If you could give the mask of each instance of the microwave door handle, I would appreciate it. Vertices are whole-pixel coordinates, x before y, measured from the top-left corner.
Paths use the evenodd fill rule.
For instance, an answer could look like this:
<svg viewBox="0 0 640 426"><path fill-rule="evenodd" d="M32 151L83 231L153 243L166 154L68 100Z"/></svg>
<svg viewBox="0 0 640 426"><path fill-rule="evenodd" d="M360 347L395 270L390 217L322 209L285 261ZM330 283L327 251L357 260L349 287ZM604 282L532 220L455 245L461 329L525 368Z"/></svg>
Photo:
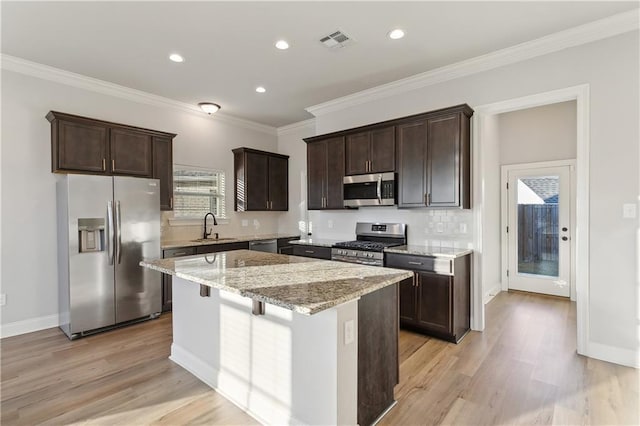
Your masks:
<svg viewBox="0 0 640 426"><path fill-rule="evenodd" d="M107 239L106 237L107 245L108 259L109 265L114 265L114 237L115 239L114 230L114 226L113 205L111 200L107 204Z"/></svg>
<svg viewBox="0 0 640 426"><path fill-rule="evenodd" d="M382 196L381 192L382 188L382 175L380 174L378 175L377 188L377 196L379 204L382 204Z"/></svg>

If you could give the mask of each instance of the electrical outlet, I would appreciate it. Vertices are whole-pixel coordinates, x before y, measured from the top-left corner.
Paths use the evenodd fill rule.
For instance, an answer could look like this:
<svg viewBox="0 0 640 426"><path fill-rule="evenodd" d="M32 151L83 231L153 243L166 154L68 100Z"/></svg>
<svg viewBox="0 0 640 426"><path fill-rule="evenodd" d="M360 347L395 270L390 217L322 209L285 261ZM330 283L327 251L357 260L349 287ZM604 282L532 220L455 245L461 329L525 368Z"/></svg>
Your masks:
<svg viewBox="0 0 640 426"><path fill-rule="evenodd" d="M637 209L636 204L628 203L624 204L623 205L623 218L628 218L632 219L636 218L637 214Z"/></svg>
<svg viewBox="0 0 640 426"><path fill-rule="evenodd" d="M329 229L332 229L334 225L334 224L333 220L328 220L327 225Z"/></svg>
<svg viewBox="0 0 640 426"><path fill-rule="evenodd" d="M6 305L6 294L2 293L1 295L0 293L0 306L2 306Z"/></svg>
<svg viewBox="0 0 640 426"><path fill-rule="evenodd" d="M243 219L241 223L242 225L242 227L247 227L249 223L248 221L249 220Z"/></svg>
<svg viewBox="0 0 640 426"><path fill-rule="evenodd" d="M355 339L354 320L349 320L344 323L344 344L347 345L353 343Z"/></svg>
<svg viewBox="0 0 640 426"><path fill-rule="evenodd" d="M467 225L464 223L460 223L460 225L459 229L460 233L466 233L467 231Z"/></svg>

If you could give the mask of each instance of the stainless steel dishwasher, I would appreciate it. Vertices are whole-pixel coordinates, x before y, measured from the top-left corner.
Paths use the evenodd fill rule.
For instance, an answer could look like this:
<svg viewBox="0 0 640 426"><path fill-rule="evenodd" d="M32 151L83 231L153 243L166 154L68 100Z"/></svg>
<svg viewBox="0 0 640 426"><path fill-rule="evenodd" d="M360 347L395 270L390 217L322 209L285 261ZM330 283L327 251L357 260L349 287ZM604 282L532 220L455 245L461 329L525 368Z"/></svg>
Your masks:
<svg viewBox="0 0 640 426"><path fill-rule="evenodd" d="M267 240L251 241L249 243L249 248L250 250L266 252L273 253L277 253L277 242L276 238L271 240Z"/></svg>

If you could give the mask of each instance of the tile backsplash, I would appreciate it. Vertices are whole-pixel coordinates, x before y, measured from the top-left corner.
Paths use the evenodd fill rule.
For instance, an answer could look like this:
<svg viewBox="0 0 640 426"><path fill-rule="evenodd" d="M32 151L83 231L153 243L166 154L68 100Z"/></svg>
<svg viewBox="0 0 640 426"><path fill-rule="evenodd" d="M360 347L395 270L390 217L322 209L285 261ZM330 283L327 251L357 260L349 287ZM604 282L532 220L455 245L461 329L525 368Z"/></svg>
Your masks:
<svg viewBox="0 0 640 426"><path fill-rule="evenodd" d="M397 222L407 224L407 231L408 243L414 245L422 245L463 248L473 248L474 228L473 211L456 209L445 210L437 209L399 209L395 207L371 207L344 211L309 211L309 226L313 235L320 238L343 239L355 239L355 222Z"/></svg>

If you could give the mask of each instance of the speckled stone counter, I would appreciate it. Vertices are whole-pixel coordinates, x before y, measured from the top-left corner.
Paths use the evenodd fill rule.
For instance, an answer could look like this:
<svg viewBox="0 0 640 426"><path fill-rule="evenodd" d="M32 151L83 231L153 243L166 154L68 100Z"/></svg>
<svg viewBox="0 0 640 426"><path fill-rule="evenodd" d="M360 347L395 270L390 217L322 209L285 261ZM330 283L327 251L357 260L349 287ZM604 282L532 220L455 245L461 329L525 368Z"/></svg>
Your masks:
<svg viewBox="0 0 640 426"><path fill-rule="evenodd" d="M405 246L387 247L384 251L388 253L407 254L411 255L440 257L451 258L458 258L470 254L474 251L470 249L431 246L409 245L403 245Z"/></svg>
<svg viewBox="0 0 640 426"><path fill-rule="evenodd" d="M331 247L335 244L341 242L348 241L345 239L340 240L332 239L308 238L304 239L296 240L290 242L291 244L304 245L309 245L327 247Z"/></svg>
<svg viewBox="0 0 640 426"><path fill-rule="evenodd" d="M205 285L278 306L306 315L314 314L360 297L413 276L411 272L400 270L284 255L244 250L238 250L211 254L140 262L140 265L193 282Z"/></svg>
<svg viewBox="0 0 640 426"><path fill-rule="evenodd" d="M161 242L161 247L163 250L168 249L184 247L191 247L207 245L220 244L249 241L258 241L275 239L299 237L299 234L291 233L279 233L275 234L267 234L247 236L222 237L217 240L213 238L202 240L203 239L183 240L166 240Z"/></svg>

